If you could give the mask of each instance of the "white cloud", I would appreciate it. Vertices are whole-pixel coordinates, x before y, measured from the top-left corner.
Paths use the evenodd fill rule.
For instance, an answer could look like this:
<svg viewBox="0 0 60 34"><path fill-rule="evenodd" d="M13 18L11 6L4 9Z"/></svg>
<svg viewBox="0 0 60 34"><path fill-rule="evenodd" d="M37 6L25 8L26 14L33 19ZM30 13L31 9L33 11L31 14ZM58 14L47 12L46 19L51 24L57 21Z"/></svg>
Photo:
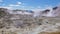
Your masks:
<svg viewBox="0 0 60 34"><path fill-rule="evenodd" d="M0 0L0 2L3 2L3 0Z"/></svg>
<svg viewBox="0 0 60 34"><path fill-rule="evenodd" d="M11 4L9 5L10 7L15 6L21 6L19 5L15 5Z"/></svg>
<svg viewBox="0 0 60 34"><path fill-rule="evenodd" d="M12 7L13 6L19 6L23 3L22 2L18 2L16 4L12 4L8 5Z"/></svg>
<svg viewBox="0 0 60 34"><path fill-rule="evenodd" d="M13 9L12 7L4 6L0 6L0 8L2 8Z"/></svg>
<svg viewBox="0 0 60 34"><path fill-rule="evenodd" d="M17 5L21 5L23 3L21 2L17 2Z"/></svg>
<svg viewBox="0 0 60 34"><path fill-rule="evenodd" d="M8 7L5 7L3 8L14 9L14 7L17 7L21 5L22 3L21 2L17 2L17 4L9 4Z"/></svg>

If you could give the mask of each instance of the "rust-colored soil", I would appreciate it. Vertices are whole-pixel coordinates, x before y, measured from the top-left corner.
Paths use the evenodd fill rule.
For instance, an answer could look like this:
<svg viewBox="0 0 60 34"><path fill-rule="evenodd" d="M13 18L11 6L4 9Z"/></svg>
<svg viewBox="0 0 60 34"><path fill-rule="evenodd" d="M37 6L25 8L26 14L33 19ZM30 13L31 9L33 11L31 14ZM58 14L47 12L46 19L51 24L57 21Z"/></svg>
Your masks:
<svg viewBox="0 0 60 34"><path fill-rule="evenodd" d="M37 33L40 34L60 34L60 32L40 32L42 33Z"/></svg>

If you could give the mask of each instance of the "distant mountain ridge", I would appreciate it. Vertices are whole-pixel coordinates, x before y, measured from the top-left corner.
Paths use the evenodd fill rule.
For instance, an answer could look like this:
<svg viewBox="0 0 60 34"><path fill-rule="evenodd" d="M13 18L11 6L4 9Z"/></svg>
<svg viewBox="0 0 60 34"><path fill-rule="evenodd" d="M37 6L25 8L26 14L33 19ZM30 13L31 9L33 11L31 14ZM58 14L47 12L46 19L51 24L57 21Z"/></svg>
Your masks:
<svg viewBox="0 0 60 34"><path fill-rule="evenodd" d="M41 10L39 16L42 17L40 16L49 17L60 17L60 7L58 6L51 9L47 9L42 11Z"/></svg>

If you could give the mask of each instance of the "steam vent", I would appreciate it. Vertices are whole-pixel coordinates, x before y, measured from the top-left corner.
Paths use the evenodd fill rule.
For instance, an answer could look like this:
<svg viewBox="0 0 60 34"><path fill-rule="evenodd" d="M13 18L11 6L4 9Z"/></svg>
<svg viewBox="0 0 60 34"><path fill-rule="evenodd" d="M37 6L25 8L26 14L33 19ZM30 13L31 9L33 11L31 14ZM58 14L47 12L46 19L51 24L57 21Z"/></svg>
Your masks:
<svg viewBox="0 0 60 34"><path fill-rule="evenodd" d="M0 8L0 34L60 34L60 7L58 6L59 7L55 7L50 10L51 9L47 9L39 12L38 15L34 16L36 13L34 11L30 10L19 10L15 9L17 10L12 10L4 8Z"/></svg>

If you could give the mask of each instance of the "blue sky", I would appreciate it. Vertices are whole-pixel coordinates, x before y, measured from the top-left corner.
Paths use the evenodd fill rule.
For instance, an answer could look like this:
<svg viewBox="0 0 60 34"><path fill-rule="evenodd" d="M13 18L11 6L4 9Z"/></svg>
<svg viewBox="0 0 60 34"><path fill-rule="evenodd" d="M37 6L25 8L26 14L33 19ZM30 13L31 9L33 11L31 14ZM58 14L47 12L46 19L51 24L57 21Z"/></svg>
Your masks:
<svg viewBox="0 0 60 34"><path fill-rule="evenodd" d="M54 7L60 4L60 0L0 0L0 7L4 7L16 9L36 9L48 7Z"/></svg>

